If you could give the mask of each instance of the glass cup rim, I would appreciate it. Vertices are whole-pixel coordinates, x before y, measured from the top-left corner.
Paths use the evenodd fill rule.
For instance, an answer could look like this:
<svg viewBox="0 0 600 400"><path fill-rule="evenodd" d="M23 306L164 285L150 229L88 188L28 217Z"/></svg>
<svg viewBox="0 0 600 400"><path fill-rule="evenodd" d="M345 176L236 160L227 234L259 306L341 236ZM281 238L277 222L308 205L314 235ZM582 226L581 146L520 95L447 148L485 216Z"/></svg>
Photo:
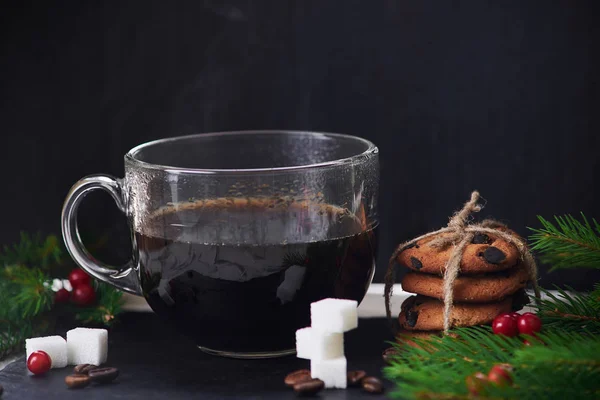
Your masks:
<svg viewBox="0 0 600 400"><path fill-rule="evenodd" d="M375 144L368 140L358 136L337 133L296 130L239 130L237 131L226 131L202 133L165 138L151 141L137 145L127 152L125 156L125 161L133 166L148 169L158 170L174 174L228 174L261 173L296 171L321 168L334 167L357 163L368 159L377 154L379 150ZM344 158L324 162L292 166L239 169L226 169L192 168L179 167L149 163L136 158L137 153L148 147L181 140L192 139L198 137L206 138L224 136L246 135L249 134L270 134L274 135L289 134L304 134L318 137L323 136L335 139L346 139L355 141L366 145L366 150L360 153Z"/></svg>

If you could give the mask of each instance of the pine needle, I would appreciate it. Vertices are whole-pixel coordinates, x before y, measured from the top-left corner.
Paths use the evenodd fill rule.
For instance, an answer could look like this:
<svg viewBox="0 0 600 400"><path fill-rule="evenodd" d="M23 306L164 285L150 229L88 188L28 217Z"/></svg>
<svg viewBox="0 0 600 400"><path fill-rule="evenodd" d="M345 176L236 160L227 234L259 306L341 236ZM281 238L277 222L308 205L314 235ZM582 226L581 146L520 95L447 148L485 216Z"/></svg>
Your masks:
<svg viewBox="0 0 600 400"><path fill-rule="evenodd" d="M21 266L12 266L5 268L0 279L5 281L3 289L5 302L4 306L24 319L32 317L50 309L52 307L54 298L54 293L46 284L50 279L39 269L32 269Z"/></svg>
<svg viewBox="0 0 600 400"><path fill-rule="evenodd" d="M4 246L4 251L0 253L0 360L15 351L21 350L26 338L51 333L54 322L59 315L72 319L74 324L77 319L85 324L100 325L109 325L115 322L116 317L122 310L122 292L108 285L95 282L97 305L90 307L77 307L70 305L54 305L55 292L51 289L52 278L64 277L74 266L68 259L65 263L62 256L64 252L57 237L52 235L43 238L39 234L32 236L22 232L20 242L12 246Z"/></svg>
<svg viewBox="0 0 600 400"><path fill-rule="evenodd" d="M470 398L465 381L466 377L477 372L487 373L496 363L508 363L515 367L513 386L506 387L488 386L478 398L489 399L594 398L600 394L600 338L587 333L567 332L553 330L537 336L543 344L530 337L533 346L525 346L520 338L510 338L492 334L488 327L472 327L453 330L455 337L447 336L433 340L414 339L428 350L398 345L399 354L393 359L392 364L384 369L384 374L398 385L391 397L407 399L420 398Z"/></svg>
<svg viewBox="0 0 600 400"><path fill-rule="evenodd" d="M0 264L5 266L16 265L24 265L30 267L34 267L46 269L53 263L60 263L63 253L59 240L56 235L50 235L44 238L38 233L32 236L24 232L20 232L20 242L11 246L5 245L0 256Z"/></svg>
<svg viewBox="0 0 600 400"><path fill-rule="evenodd" d="M600 224L593 218L591 222L581 213L582 222L570 215L554 216L555 223L538 216L543 228L539 229L529 228L533 233L529 238L532 244L532 249L540 254L540 259L543 263L551 265L551 270L581 267L600 269Z"/></svg>
<svg viewBox="0 0 600 400"><path fill-rule="evenodd" d="M600 335L600 282L595 287L594 291L590 293L576 293L572 288L568 287L565 290L555 286L556 294L547 290L542 290L549 298L539 300L535 306L545 328L567 331L585 331L595 334Z"/></svg>
<svg viewBox="0 0 600 400"><path fill-rule="evenodd" d="M31 333L33 329L32 325L29 323L22 323L17 326L13 321L0 320L0 360L14 352L21 349L24 343L26 338L31 337Z"/></svg>
<svg viewBox="0 0 600 400"><path fill-rule="evenodd" d="M122 298L123 293L104 283L100 282L96 282L96 289L97 303L95 306L87 307L77 307L74 311L77 320L86 323L97 323L108 326L112 325L116 320L116 316L122 312L123 299Z"/></svg>

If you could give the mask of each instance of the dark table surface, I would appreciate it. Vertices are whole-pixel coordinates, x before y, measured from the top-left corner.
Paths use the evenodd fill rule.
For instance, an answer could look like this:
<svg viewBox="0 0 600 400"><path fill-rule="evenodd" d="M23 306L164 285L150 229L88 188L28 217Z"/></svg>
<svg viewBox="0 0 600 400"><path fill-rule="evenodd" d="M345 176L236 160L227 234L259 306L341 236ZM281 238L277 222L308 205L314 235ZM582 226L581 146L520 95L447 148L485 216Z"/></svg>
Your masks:
<svg viewBox="0 0 600 400"><path fill-rule="evenodd" d="M44 376L31 376L26 369L24 355L0 372L0 384L5 388L2 400L17 399L42 399L47 400L124 398L129 399L216 399L229 398L252 399L290 399L298 397L282 383L286 374L299 368L309 368L309 361L291 356L277 359L261 360L237 360L210 356L196 349L193 342L179 335L152 313L127 313L122 316L118 325L112 328L109 334L109 352L107 365L118 367L121 375L114 383L102 386L92 386L79 390L68 390L63 379L73 371L71 367L52 370ZM381 355L391 337L387 321L381 318L359 320L359 329L347 333L345 339L345 349L349 369L365 369L369 374L381 377L382 362ZM324 390L317 396L323 399L356 399L377 397L355 388L344 390ZM390 391L392 385L386 381L386 392Z"/></svg>

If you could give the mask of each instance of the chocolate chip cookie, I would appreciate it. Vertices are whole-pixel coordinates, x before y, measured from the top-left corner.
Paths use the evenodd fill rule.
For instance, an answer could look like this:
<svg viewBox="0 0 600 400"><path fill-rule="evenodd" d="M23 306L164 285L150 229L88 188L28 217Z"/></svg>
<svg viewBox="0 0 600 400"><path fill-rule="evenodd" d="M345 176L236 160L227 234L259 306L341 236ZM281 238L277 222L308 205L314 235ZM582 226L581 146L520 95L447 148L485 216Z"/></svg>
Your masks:
<svg viewBox="0 0 600 400"><path fill-rule="evenodd" d="M444 325L444 303L441 301L423 296L411 296L402 304L401 311L398 320L401 328L406 330L429 331L438 331L443 329ZM509 297L499 302L475 304L471 303L455 303L450 314L451 325L454 327L461 327L487 324L491 323L498 314L509 312L513 311L513 301L512 297Z"/></svg>
<svg viewBox="0 0 600 400"><path fill-rule="evenodd" d="M460 274L477 274L505 270L515 267L520 262L520 253L516 246L496 235L479 233L475 235L471 243L465 248L460 267ZM445 266L454 250L454 246L448 246L442 250L430 246L431 241L441 236L446 237L450 235L449 233L440 233L440 234L421 240L407 247L398 254L396 261L401 265L418 272L441 275L445 272Z"/></svg>
<svg viewBox="0 0 600 400"><path fill-rule="evenodd" d="M487 274L458 276L454 282L454 302L482 303L499 301L525 287L529 280L529 274L522 266L514 269L510 270ZM408 272L401 281L402 289L405 291L431 297L438 299L443 300L444 296L443 291L443 278L435 275L412 272Z"/></svg>

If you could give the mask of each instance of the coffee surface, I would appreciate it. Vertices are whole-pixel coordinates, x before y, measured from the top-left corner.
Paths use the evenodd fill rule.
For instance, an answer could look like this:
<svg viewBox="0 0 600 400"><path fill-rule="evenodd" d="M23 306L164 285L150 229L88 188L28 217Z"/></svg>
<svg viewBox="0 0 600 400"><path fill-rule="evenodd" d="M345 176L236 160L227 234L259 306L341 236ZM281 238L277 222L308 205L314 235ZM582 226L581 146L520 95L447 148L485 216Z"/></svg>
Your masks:
<svg viewBox="0 0 600 400"><path fill-rule="evenodd" d="M346 209L326 204L295 202L282 198L219 199L174 204L156 212L136 234L141 268L140 276L145 298L155 311L193 337L198 345L216 350L239 352L263 352L293 349L296 329L310 325L310 303L328 297L362 300L374 272L377 243L377 226L367 226L364 219Z"/></svg>

